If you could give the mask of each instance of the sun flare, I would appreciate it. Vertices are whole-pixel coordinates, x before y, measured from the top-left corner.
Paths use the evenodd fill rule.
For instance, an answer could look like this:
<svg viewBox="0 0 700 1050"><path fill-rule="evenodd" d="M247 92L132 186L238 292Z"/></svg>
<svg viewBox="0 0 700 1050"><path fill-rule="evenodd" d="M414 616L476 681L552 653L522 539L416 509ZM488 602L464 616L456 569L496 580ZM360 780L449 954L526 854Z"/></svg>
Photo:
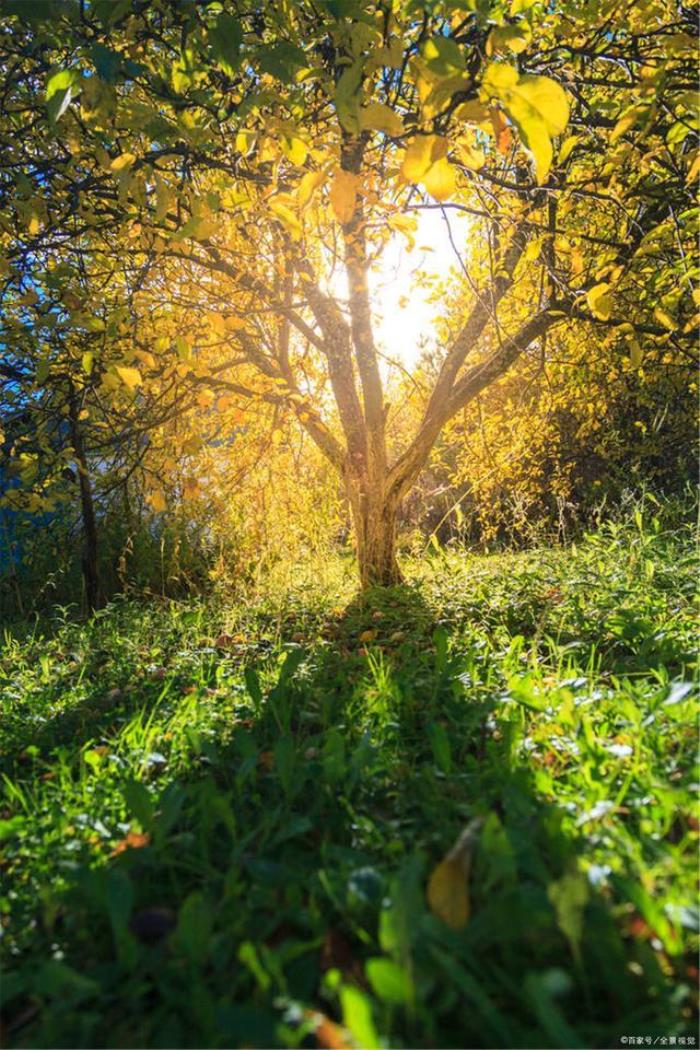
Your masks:
<svg viewBox="0 0 700 1050"><path fill-rule="evenodd" d="M435 345L435 317L444 309L444 295L456 278L460 263L457 253L464 259L470 220L462 213L435 208L419 211L413 246L398 232L388 242L377 265L370 274L378 347L389 363L393 361L410 368L419 358L421 351Z"/></svg>

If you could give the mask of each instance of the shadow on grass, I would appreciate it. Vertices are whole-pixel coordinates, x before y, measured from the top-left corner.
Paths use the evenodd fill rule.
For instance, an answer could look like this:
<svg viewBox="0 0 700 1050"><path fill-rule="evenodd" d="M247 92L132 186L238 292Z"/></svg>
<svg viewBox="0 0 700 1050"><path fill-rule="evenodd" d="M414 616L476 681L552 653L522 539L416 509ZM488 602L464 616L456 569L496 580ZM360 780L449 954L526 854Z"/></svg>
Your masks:
<svg viewBox="0 0 700 1050"><path fill-rule="evenodd" d="M37 935L27 958L14 961L5 983L11 1046L253 1047L346 1045L333 1022L344 1021L359 1046L524 1047L618 1046L621 1036L681 1032L678 995L649 943L626 935L614 904L615 884L596 892L578 868L581 843L563 830L563 813L541 800L520 749L522 722L493 718L503 684L487 667L479 646L454 648L416 587L405 587L358 597L344 612L325 641L310 651L290 645L271 688L251 664L246 673L247 690L228 740L187 738L194 751L192 769L151 786L120 783L136 825L133 841L100 865L64 864L60 892L48 887L37 914ZM464 929L452 930L429 912L425 896L426 878L474 816L484 821L470 872L471 916Z"/></svg>

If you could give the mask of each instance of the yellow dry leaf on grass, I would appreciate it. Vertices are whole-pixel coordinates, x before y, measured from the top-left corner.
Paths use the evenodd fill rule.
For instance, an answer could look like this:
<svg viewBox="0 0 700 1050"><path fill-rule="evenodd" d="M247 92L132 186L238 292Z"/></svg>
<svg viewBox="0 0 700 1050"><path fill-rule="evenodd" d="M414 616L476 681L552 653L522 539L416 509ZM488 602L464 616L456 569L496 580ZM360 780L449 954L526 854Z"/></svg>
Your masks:
<svg viewBox="0 0 700 1050"><path fill-rule="evenodd" d="M429 906L434 915L455 931L466 926L470 913L469 876L474 846L483 822L482 818L475 818L460 835L452 848L432 872L427 887L427 898Z"/></svg>

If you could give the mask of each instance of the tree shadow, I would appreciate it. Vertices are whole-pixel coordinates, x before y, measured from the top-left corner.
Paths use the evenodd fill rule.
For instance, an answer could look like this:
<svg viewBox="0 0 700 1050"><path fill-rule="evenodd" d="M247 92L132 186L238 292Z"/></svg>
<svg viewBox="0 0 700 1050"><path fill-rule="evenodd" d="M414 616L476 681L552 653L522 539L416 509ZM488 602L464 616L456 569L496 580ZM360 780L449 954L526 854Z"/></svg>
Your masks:
<svg viewBox="0 0 700 1050"><path fill-rule="evenodd" d="M479 645L453 644L418 586L368 592L352 601L312 651L292 642L274 677L250 664L232 731L218 741L188 736L195 758L189 772L125 794L137 837L100 865L80 863L64 873L68 891L46 897L38 931L47 962L37 970L36 954L13 975L10 1043L17 1046L346 1046L334 1024L344 1020L361 1046L390 1031L390 1044L420 1047L533 1047L618 1046L622 1036L685 1032L667 955L630 931L629 916L621 915L615 877L592 879L583 873L584 842L567 829L566 814L543 798L523 745L521 708L509 720L494 717L504 684L488 672ZM425 882L468 822L483 821L470 869L471 916L463 928L451 929L426 906ZM16 1019L33 1004L39 1006L25 1024Z"/></svg>

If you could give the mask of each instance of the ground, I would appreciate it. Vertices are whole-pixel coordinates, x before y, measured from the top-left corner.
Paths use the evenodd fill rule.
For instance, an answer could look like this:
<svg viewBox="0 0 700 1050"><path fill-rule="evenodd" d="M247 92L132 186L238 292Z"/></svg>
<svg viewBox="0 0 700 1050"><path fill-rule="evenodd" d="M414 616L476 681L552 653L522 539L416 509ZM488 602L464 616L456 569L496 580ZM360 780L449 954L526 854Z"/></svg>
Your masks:
<svg viewBox="0 0 700 1050"><path fill-rule="evenodd" d="M4 769L2 891L4 1028L7 1045L21 1047L374 1047L601 1047L629 1045L632 1037L694 1039L697 826L693 806L696 701L692 684L694 568L690 529L669 527L651 508L567 547L480 558L453 552L408 567L407 586L354 598L352 569L342 558L254 595L182 601L119 599L85 624L59 609L45 621L6 629L0 659ZM470 858L468 919L455 930L432 912L425 895L428 878L472 819L480 817Z"/></svg>

